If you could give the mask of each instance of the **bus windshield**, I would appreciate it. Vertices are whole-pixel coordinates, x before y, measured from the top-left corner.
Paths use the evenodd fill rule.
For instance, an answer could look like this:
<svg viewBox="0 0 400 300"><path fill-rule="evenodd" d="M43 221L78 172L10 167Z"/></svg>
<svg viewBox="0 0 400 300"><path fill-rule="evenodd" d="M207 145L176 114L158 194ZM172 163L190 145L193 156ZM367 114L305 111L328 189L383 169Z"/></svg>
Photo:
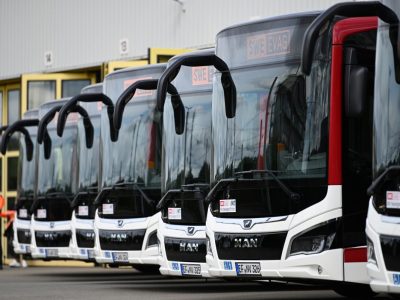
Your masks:
<svg viewBox="0 0 400 300"><path fill-rule="evenodd" d="M237 104L236 117L231 120L225 118L223 92L222 88L218 83L214 88L215 105L213 109L214 135L214 154L215 162L214 176L219 179L233 176L235 172L267 169L275 171L277 175L283 178L313 177L325 178L327 173L326 167L328 102L326 76L322 72L320 77L315 79L319 81L319 90L315 89L313 94L303 97L305 86L304 78L296 76L298 64L267 67L261 67L231 71L237 90Z"/></svg>
<svg viewBox="0 0 400 300"><path fill-rule="evenodd" d="M193 184L198 183L209 184L210 180L210 175L211 133L211 91L186 95L180 95L185 107L185 127L183 135L176 135L175 130L174 115L170 97L167 97L164 109L163 152L163 191L179 188L184 184Z"/></svg>
<svg viewBox="0 0 400 300"><path fill-rule="evenodd" d="M374 178L378 177L387 167L394 165L400 165L400 124L398 120L398 116L400 112L400 85L396 82L395 77L393 50L389 36L389 26L385 25L381 22L378 29L377 40L376 65L376 74L380 75L375 77L374 108L374 129L373 127L374 141L373 174Z"/></svg>
<svg viewBox="0 0 400 300"><path fill-rule="evenodd" d="M165 100L163 119L164 124L163 128L162 175L162 191L164 193L171 189L180 189L182 185L193 184L209 184L210 180L211 138L211 97L212 79L214 68L205 66L201 67L188 67L182 66L178 75L172 83L177 89L179 93L185 109L185 117L184 132L180 135L176 134L174 112L169 94Z"/></svg>
<svg viewBox="0 0 400 300"><path fill-rule="evenodd" d="M102 177L103 187L109 187L115 184L126 183L135 183L147 188L160 188L161 183L160 179L161 172L160 168L161 158L161 114L155 110L155 101L141 101L133 104L128 104L125 109L121 128L119 132L119 139L116 143L111 142L108 119L105 109L102 112L102 128L101 137L103 145L102 153L103 157Z"/></svg>
<svg viewBox="0 0 400 300"><path fill-rule="evenodd" d="M79 162L78 185L79 191L82 191L95 188L97 191L98 185L99 167L99 155L100 133L100 114L90 116L94 129L94 136L92 148L88 149L86 143L86 135L83 123L81 119L78 123L78 139L77 137L78 151ZM86 103L84 104L96 105L97 107L97 103Z"/></svg>
<svg viewBox="0 0 400 300"><path fill-rule="evenodd" d="M224 199L232 197L240 203L246 203L234 214L223 214L227 217L254 217L286 215L300 210L323 199L327 191L327 163L330 78L330 49L329 44L330 30L325 30L318 39L310 76L304 76L299 73L301 48L304 32L316 15L262 21L227 29L217 36L217 55L227 63L237 91L236 116L229 120L225 114L224 92L221 83L221 73L217 72L214 77L212 115L213 136L212 183L216 184L220 179L227 179L237 176L244 176L242 181L232 181L225 189L218 189L211 199ZM302 197L301 205L293 205L290 195L283 189L281 184ZM219 205L213 200L211 210L213 214L219 214ZM246 171L250 171L245 174L237 174Z"/></svg>
<svg viewBox="0 0 400 300"><path fill-rule="evenodd" d="M51 157L46 160L43 153L43 145L39 146L39 154L38 166L39 170L38 175L38 196L44 196L48 193L63 193L70 196L76 192L76 176L73 175L76 174L75 168L77 168L76 155L76 143L77 131L75 126L68 126L68 124L62 137L58 137L54 127L48 127L49 134L52 142Z"/></svg>
<svg viewBox="0 0 400 300"><path fill-rule="evenodd" d="M20 145L19 168L18 178L19 184L18 190L19 194L19 198L23 198L25 200L33 200L34 194L35 185L37 176L36 175L36 144L33 148L33 159L30 161L27 160L26 155L26 151L25 140L23 136L20 136ZM34 131L27 128L27 129L30 134L32 141L36 141L36 133L37 129L35 126Z"/></svg>
<svg viewBox="0 0 400 300"><path fill-rule="evenodd" d="M118 139L115 143L111 141L108 115L104 106L101 112L101 148L100 152L102 157L101 176L101 193L97 201L113 206L112 213L103 211L103 205L99 206L99 216L106 218L125 218L146 217L154 214L156 201L160 198L161 184L161 134L162 118L161 113L156 110L155 90L137 90L135 95L125 107ZM164 69L157 67L136 69L113 73L104 80L104 90L106 94L115 103L120 95L125 89L138 80L153 79L158 79Z"/></svg>

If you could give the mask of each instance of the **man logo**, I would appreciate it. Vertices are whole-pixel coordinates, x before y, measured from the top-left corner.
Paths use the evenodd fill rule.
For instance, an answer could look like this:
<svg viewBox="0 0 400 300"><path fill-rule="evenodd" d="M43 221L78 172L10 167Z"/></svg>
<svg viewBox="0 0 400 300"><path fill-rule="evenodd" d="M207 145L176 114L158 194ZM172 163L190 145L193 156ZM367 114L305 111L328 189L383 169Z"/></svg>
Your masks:
<svg viewBox="0 0 400 300"><path fill-rule="evenodd" d="M118 220L117 223L118 227L121 227L119 228L123 227L123 222L124 224L123 220Z"/></svg>
<svg viewBox="0 0 400 300"><path fill-rule="evenodd" d="M258 238L235 238L234 241L234 248L258 248Z"/></svg>
<svg viewBox="0 0 400 300"><path fill-rule="evenodd" d="M193 242L180 242L180 252L199 252L199 243Z"/></svg>
<svg viewBox="0 0 400 300"><path fill-rule="evenodd" d="M50 222L50 228L54 228L55 225L54 222Z"/></svg>
<svg viewBox="0 0 400 300"><path fill-rule="evenodd" d="M193 235L194 233L194 229L196 228L192 227L188 227L187 230L188 234Z"/></svg>
<svg viewBox="0 0 400 300"><path fill-rule="evenodd" d="M249 229L250 228L252 224L252 220L244 220L243 223L244 228Z"/></svg>

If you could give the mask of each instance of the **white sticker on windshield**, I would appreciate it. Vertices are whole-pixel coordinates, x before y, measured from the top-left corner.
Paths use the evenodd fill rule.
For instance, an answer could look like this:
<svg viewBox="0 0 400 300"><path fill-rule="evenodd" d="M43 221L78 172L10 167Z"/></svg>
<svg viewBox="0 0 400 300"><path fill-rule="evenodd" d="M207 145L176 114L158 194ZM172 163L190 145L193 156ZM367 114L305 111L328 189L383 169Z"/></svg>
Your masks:
<svg viewBox="0 0 400 300"><path fill-rule="evenodd" d="M18 214L20 218L26 218L28 217L28 213L27 209L19 209L19 213Z"/></svg>
<svg viewBox="0 0 400 300"><path fill-rule="evenodd" d="M88 216L89 214L89 207L87 206L79 206L78 209L78 215L81 216Z"/></svg>
<svg viewBox="0 0 400 300"><path fill-rule="evenodd" d="M45 209L38 209L37 212L37 218L46 218L47 216L47 210Z"/></svg>
<svg viewBox="0 0 400 300"><path fill-rule="evenodd" d="M114 205L112 204L105 203L103 204L102 205L102 210L103 214L114 214Z"/></svg>
<svg viewBox="0 0 400 300"><path fill-rule="evenodd" d="M173 220L180 220L182 219L181 212L181 208L175 208L171 207L169 208L168 209L168 219Z"/></svg>
<svg viewBox="0 0 400 300"><path fill-rule="evenodd" d="M400 192L398 191L387 191L386 194L386 206L387 208L396 209L400 209Z"/></svg>
<svg viewBox="0 0 400 300"><path fill-rule="evenodd" d="M236 199L221 199L220 202L220 213L235 213L236 211Z"/></svg>

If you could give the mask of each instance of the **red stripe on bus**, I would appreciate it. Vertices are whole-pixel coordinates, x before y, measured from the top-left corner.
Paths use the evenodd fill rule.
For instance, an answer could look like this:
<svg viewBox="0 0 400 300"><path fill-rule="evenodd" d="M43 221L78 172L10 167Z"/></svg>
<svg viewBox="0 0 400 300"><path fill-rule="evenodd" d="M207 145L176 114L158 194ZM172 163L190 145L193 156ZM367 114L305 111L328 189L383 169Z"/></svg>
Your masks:
<svg viewBox="0 0 400 300"><path fill-rule="evenodd" d="M343 91L342 87L343 77L343 45L346 38L351 35L360 32L372 30L377 28L377 17L359 17L357 18L350 18L339 21L333 27L332 48L331 77L330 98L330 108L329 131L329 143L328 174L328 185L342 185L342 95Z"/></svg>
<svg viewBox="0 0 400 300"><path fill-rule="evenodd" d="M346 263L350 263L367 262L367 247L359 247L355 248L345 248L344 251L344 262Z"/></svg>

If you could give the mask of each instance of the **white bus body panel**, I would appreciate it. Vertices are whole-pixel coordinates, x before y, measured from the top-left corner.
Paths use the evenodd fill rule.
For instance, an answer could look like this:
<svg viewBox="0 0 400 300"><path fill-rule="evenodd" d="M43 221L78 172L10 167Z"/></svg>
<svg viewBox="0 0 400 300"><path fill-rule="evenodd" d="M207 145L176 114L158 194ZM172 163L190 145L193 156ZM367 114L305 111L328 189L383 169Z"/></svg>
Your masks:
<svg viewBox="0 0 400 300"><path fill-rule="evenodd" d="M71 231L71 221L56 221L52 222L48 221L36 221L32 215L31 228L31 254L33 258L44 259L58 259L56 258L65 259L72 259L71 247L70 249L71 241L68 247L38 247L36 243L35 236L35 231L49 231L47 232L56 231ZM57 249L58 253L57 257L48 257L46 253L50 250L50 251L55 249Z"/></svg>
<svg viewBox="0 0 400 300"><path fill-rule="evenodd" d="M328 186L326 197L321 201L305 209L294 215L282 216L280 222L278 217L270 219L279 221L267 222L262 222L262 218L252 219L254 226L250 229L244 230L241 225L245 219L216 218L208 211L206 226L206 233L210 240L213 255L207 254L206 259L209 266L209 272L211 276L222 277L236 277L237 275L234 267L228 270L223 266L235 266L235 262L246 262L243 260L230 260L230 263L226 264L227 260L220 260L218 257L214 233L238 233L243 234L270 233L287 231L287 235L280 260L265 260L259 261L261 266L261 276L267 278L290 278L324 280L340 281L347 280L353 282L364 283L368 283L368 279L366 270L365 263L355 266L344 267L343 249L338 249L328 250L318 254L304 255L296 255L288 257L289 249L292 238L298 234L316 225L342 216L342 203L341 199L342 191L342 186ZM361 271L353 277L353 269ZM348 269L348 274L344 273L346 268ZM349 276L348 280L345 276Z"/></svg>

